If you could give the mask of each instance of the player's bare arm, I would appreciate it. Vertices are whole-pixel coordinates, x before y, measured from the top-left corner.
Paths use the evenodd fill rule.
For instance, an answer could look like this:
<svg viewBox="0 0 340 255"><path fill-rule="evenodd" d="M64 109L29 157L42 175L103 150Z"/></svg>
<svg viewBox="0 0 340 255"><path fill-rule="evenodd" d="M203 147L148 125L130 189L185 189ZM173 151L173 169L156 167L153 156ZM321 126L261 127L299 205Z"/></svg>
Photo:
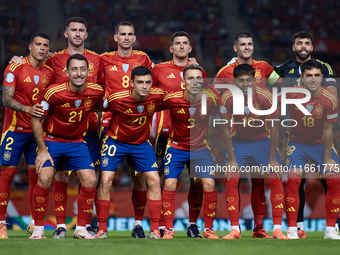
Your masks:
<svg viewBox="0 0 340 255"><path fill-rule="evenodd" d="M327 88L336 95L338 96L338 94L337 87L333 86L328 86Z"/></svg>
<svg viewBox="0 0 340 255"><path fill-rule="evenodd" d="M334 123L324 123L323 127L324 145L324 164L326 164L325 167L323 174L325 175L327 171L335 171L336 167L335 169L336 162L331 158L332 149L333 137L333 129Z"/></svg>
<svg viewBox="0 0 340 255"><path fill-rule="evenodd" d="M222 131L222 136L225 147L228 157L228 170L226 178L229 182L232 172L232 171L237 170L239 173L239 167L236 161L232 145L232 142L230 132L230 126L231 118L229 118L227 119L228 123L224 125L221 125Z"/></svg>
<svg viewBox="0 0 340 255"><path fill-rule="evenodd" d="M279 125L277 121L272 121L272 123L270 125L270 153L268 165L268 169L270 169L272 168L278 179L281 179L281 172L279 171L280 167L279 163L276 160L277 149L279 144ZM272 118L275 119L276 119L277 116L276 116Z"/></svg>
<svg viewBox="0 0 340 255"><path fill-rule="evenodd" d="M41 121L42 118L34 117L32 117L31 124L32 129L39 151L35 161L36 169L37 174L39 174L45 162L49 160L54 167L54 163L52 159L52 158L47 150L47 148L44 139L43 129Z"/></svg>
<svg viewBox="0 0 340 255"><path fill-rule="evenodd" d="M13 87L3 86L3 105L8 108L13 110L19 112L27 113L33 116L33 107L30 107L22 104L13 98L15 92L15 88Z"/></svg>

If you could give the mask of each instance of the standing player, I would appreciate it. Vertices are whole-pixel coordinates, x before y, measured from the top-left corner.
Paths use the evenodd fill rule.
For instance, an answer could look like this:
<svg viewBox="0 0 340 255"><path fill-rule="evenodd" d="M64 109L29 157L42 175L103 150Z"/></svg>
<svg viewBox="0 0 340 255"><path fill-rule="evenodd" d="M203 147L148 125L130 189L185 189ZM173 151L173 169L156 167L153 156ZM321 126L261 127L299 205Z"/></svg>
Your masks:
<svg viewBox="0 0 340 255"><path fill-rule="evenodd" d="M93 52L85 48L84 44L87 37L88 37L86 20L80 17L71 17L66 22L64 35L68 40L68 47L57 53L47 60L46 64L52 67L55 72L55 83L62 83L68 81L66 65L67 59L74 54L80 54L85 56L89 63L89 75L86 81L93 83L97 83L102 77L102 65L100 56ZM57 224L57 229L54 238L66 238L66 220L67 191L68 177L68 170L58 169L63 166L58 166L57 169L54 181L53 190L54 206ZM89 148L92 159L96 167L99 164L100 144L98 133L98 119L96 113L90 112L89 127L84 138ZM95 236L97 234L93 231L89 220L87 226L87 230ZM13 61L20 62L20 58L14 56ZM29 226L31 230L35 227L31 222Z"/></svg>
<svg viewBox="0 0 340 255"><path fill-rule="evenodd" d="M1 169L0 188L0 238L8 238L5 216L10 196L11 184L17 169L18 163L23 152L25 156L25 162L28 166L29 180L30 178L29 189L29 199L31 216L34 217L33 200L33 191L37 181L37 176L34 164L36 153L36 143L33 136L31 126L31 116L39 117L44 113L34 105L38 102L38 95L43 92L48 85L54 81L54 71L43 63L49 51L49 38L46 34L40 33L36 33L31 36L29 47L30 52L29 56L25 57L22 64L11 63L6 69L4 74L3 93L3 104L5 107L5 117L2 137L1 142L1 157L0 162L2 165Z"/></svg>
<svg viewBox="0 0 340 255"><path fill-rule="evenodd" d="M153 65L147 54L141 51L133 50L132 47L136 39L134 28L132 24L126 21L122 21L116 26L115 31L114 39L117 43L118 47L117 51L108 52L101 55L104 68L105 82L104 86L107 97L113 93L120 91L130 91L130 77L133 69L138 66L145 66L151 69ZM132 232L132 237L139 238L146 238L142 226L142 222L147 199L147 194L144 175L136 176L133 161L128 156L127 161L131 178L133 182L132 198L132 202L134 209L135 217L134 228ZM101 137L105 137L105 133L110 121L113 112L105 112L102 121L102 132ZM109 200L96 202L96 207L101 206L107 208L111 205Z"/></svg>
<svg viewBox="0 0 340 255"><path fill-rule="evenodd" d="M278 113L278 110L267 116L259 116L249 111L248 103L245 106L245 115L233 115L233 122L239 124L234 127L233 138L230 137L230 126L233 109L233 97L231 91L226 91L222 97L223 106L221 109L221 115L228 120L227 124L223 125L224 129L224 136L228 158L229 166L237 169L247 166L251 168L255 167L268 166L268 170L272 167L271 171L264 171L262 168L262 172L269 172L269 179L271 191L271 198L274 229L273 238L280 239L289 239L281 232L281 225L283 209L283 196L284 192L280 174L273 171L274 170L279 171L280 165L280 157L277 150L279 139L279 134L278 123L273 121L268 128L266 123L262 127L258 127L257 122L267 123L266 119L275 119ZM252 88L253 97L253 104L257 110L267 110L271 108L273 103L271 91L254 85L256 82L254 77L256 72L254 68L246 63L236 66L233 72L235 85L242 90L245 97L249 94L248 88ZM238 192L239 172L232 172L228 174L225 192L228 213L231 223L232 231L222 239L237 239L241 238L239 226L239 197ZM259 120L254 123L254 119ZM262 179L264 177L257 177Z"/></svg>
<svg viewBox="0 0 340 255"><path fill-rule="evenodd" d="M41 105L44 111L45 118L42 126L41 118L32 117L32 128L39 150L36 160L36 165L38 176L38 182L34 190L35 227L32 235L29 239L40 239L44 238L44 228L43 221L49 198L49 191L54 174L54 166L58 163L66 163L70 170L77 171L81 184L80 192L78 197L77 204L78 211L77 224L74 234L74 238L87 239L95 239L86 229L86 225L92 215L92 211L96 190L96 178L92 159L83 137L86 132L88 124L88 117L91 109L97 102L101 102L104 92L100 85L91 83L86 81L89 74L89 65L87 59L83 56L79 54L73 54L67 61L67 76L70 78L68 82L51 86L47 89L42 97Z"/></svg>
<svg viewBox="0 0 340 255"><path fill-rule="evenodd" d="M163 99L164 93L160 88L151 88L152 84L152 73L146 66L140 66L134 68L131 73L131 84L132 88L114 93L110 94L108 98L108 109L113 113L104 141L101 154L101 172L96 204L99 226L97 238L107 238L107 223L109 215L110 190L117 168L120 164L123 158L129 154L134 161L136 172L144 174L149 188L148 197L148 203L150 219L150 238L156 239L160 239L160 233L158 229L162 206L160 184L160 180L158 174L158 168L151 144L148 140L150 134L152 118L154 113Z"/></svg>
<svg viewBox="0 0 340 255"><path fill-rule="evenodd" d="M322 70L323 66L319 61L313 60L307 60L301 66L301 80L305 88L311 92L311 99L302 105L309 111L311 115L304 115L300 110L296 109L293 105L289 105L289 109L292 119L297 120L297 126L290 128L289 140L287 146L286 164L290 170L288 174L288 184L286 190L286 210L288 225L287 236L292 239L299 239L297 226L297 222L299 202L299 188L302 176L307 166L307 160L311 160L310 169L316 170L326 178L327 190L325 203L326 213L326 230L324 236L325 239L335 239L340 240L340 236L335 229L335 225L339 211L340 191L339 184L339 171L340 169L338 156L333 146L333 128L338 119L338 100L336 96L326 88L320 85L323 77ZM299 93L292 93L287 95L290 98L302 98L306 96Z"/></svg>
<svg viewBox="0 0 340 255"><path fill-rule="evenodd" d="M237 34L234 38L234 50L237 54L237 60L234 62L221 68L217 74L214 84L232 84L234 76L233 75L234 68L241 64L247 64L252 66L255 70L256 87L257 86L264 88L266 79L264 78L269 78L271 73L272 73L273 69L269 64L264 61L257 61L252 58L254 51L254 45L252 36L248 32L244 32ZM266 199L264 191L264 178L251 178L252 187L251 190L251 205L253 210L254 218L254 224L253 237L266 238L271 238L266 232L263 228L263 221L265 210L265 203ZM271 82L275 82L272 78Z"/></svg>
<svg viewBox="0 0 340 255"><path fill-rule="evenodd" d="M306 61L311 59L311 55L313 51L313 43L312 45L313 36L309 33L305 31L301 31L293 35L293 41L292 50L295 52L296 58L288 61L287 62L275 67L273 72L270 76L276 79L280 77L284 78L284 82L286 87L290 87L299 86L301 83L301 64ZM321 85L326 87L336 95L337 95L337 84L333 74L333 70L329 64L321 61L322 67L322 73L324 78ZM299 211L297 221L298 229L299 227L298 233L300 238L306 238L306 235L304 231L304 216L303 212L305 204L305 200L304 189L305 179L303 178L301 182L299 190L300 202ZM327 191L327 186L325 181L321 178L321 183ZM288 135L288 128L285 133Z"/></svg>
<svg viewBox="0 0 340 255"><path fill-rule="evenodd" d="M173 130L168 140L168 144L164 159L164 175L165 179L164 188L162 195L163 212L166 228L164 231L163 239L174 239L174 229L173 222L175 211L175 195L178 177L182 171L185 164L195 169L195 178L200 178L203 184L204 196L203 202L204 224L204 238L215 239L219 238L212 229L213 222L215 217L216 211L217 196L215 187L214 172L211 172L211 167L214 165L208 144L207 137L209 118L209 114L215 107L213 99L209 98L207 105L208 105L207 115L201 115L200 109L201 107L201 88L203 84L203 72L201 67L197 65L189 65L183 69L183 79L182 84L185 90L170 93L165 96L163 101L164 107L169 109L173 125ZM196 168L205 169L209 169L208 171L196 172Z"/></svg>
<svg viewBox="0 0 340 255"><path fill-rule="evenodd" d="M183 31L178 31L171 36L169 49L173 56L173 60L156 65L152 70L153 74L153 86L156 86L169 93L174 92L183 91L184 89L182 82L183 78L183 71L190 61L188 55L192 51L191 40L189 34ZM158 166L160 174L163 175L164 168L163 161L167 143L167 140L171 131L171 127L170 110L165 110L156 113L157 133L155 147ZM187 230L187 237L202 238L197 227L196 222L199 215L202 204L203 194L203 187L201 183L195 183L192 178L191 181L188 195L189 211L189 222ZM160 229L165 228L163 220L160 222ZM207 78L206 72L203 68L203 78Z"/></svg>

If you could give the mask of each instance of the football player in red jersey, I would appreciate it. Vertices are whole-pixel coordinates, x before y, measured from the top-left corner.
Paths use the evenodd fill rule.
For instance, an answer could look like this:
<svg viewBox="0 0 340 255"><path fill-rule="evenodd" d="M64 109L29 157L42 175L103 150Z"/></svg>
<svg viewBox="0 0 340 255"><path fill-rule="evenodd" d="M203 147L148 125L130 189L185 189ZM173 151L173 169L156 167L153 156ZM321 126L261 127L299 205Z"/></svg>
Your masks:
<svg viewBox="0 0 340 255"><path fill-rule="evenodd" d="M115 31L114 39L117 43L118 47L117 51L108 52L101 55L104 69L105 80L104 89L107 97L113 93L119 91L129 91L131 87L130 82L131 71L138 66L145 66L151 69L153 64L146 53L138 50L133 50L132 46L136 39L136 37L133 24L124 20L116 26ZM147 194L144 175L135 176L135 171L134 164L131 158L127 155L127 162L131 178L133 182L132 200L135 216L134 228L132 232L132 237L137 238L146 238L142 227L142 222L147 199ZM106 130L109 124L113 112L105 112L102 118L101 138L105 137ZM100 206L98 203L96 207Z"/></svg>
<svg viewBox="0 0 340 255"><path fill-rule="evenodd" d="M204 83L202 67L195 65L189 65L183 69L183 79L182 83L185 90L169 93L164 98L163 107L170 110L170 114L173 124L171 134L168 140L168 145L164 159L164 175L165 181L162 196L163 213L166 227L164 231L163 239L174 239L174 232L173 219L175 212L175 195L178 177L182 171L185 164L195 170L194 177L201 179L204 191L203 206L204 220L205 224L203 237L210 239L219 239L212 229L212 225L215 217L217 197L215 187L214 173L210 169L214 165L208 144L207 137L209 115L202 115L200 111L201 103L201 88ZM216 107L212 98L209 98L207 103L208 107L208 114ZM206 171L195 171L202 168L209 169Z"/></svg>
<svg viewBox="0 0 340 255"><path fill-rule="evenodd" d="M297 125L290 128L289 139L287 146L286 164L290 170L288 174L288 184L286 190L286 210L288 225L287 236L292 239L299 239L297 226L297 222L299 203L299 188L303 172L308 170L317 172L324 177L327 185L327 190L325 202L326 214L326 230L324 236L325 239L333 239L340 240L340 237L335 228L335 225L339 211L340 198L339 177L339 173L340 169L338 156L333 146L333 127L338 119L338 100L335 94L321 84L323 76L322 71L322 64L318 61L312 59L304 62L301 66L301 80L303 85L311 94L311 99L307 102L302 104L310 114L309 116L305 114L292 105L289 105L290 118L296 121ZM289 93L286 98L302 98L306 96L301 93ZM307 165L307 160L311 160L311 164Z"/></svg>
<svg viewBox="0 0 340 255"><path fill-rule="evenodd" d="M45 34L41 33L37 33L31 36L29 47L30 55L24 58L21 64L11 63L6 69L4 74L3 93L3 104L5 107L5 117L2 137L1 140L1 157L0 161L2 165L1 169L0 186L0 238L8 238L5 216L10 196L11 184L17 169L18 163L23 152L25 156L25 162L28 166L29 177L30 181L29 186L29 199L31 207L30 210L32 218L34 214L32 201L33 197L33 190L37 181L37 176L34 164L36 153L36 143L33 136L31 126L31 116L39 117L44 113L37 106L39 94L43 92L48 85L54 82L54 71L43 63L49 50L49 37Z"/></svg>
<svg viewBox="0 0 340 255"><path fill-rule="evenodd" d="M150 219L150 238L155 239L160 239L160 233L158 230L162 204L161 197L160 182L156 158L149 140L153 115L162 101L165 93L159 88L151 88L152 84L152 73L146 66L140 66L133 69L131 73L131 86L133 87L128 90L123 90L113 93L108 96L108 109L113 113L104 141L101 154L101 170L100 181L96 203L99 226L97 238L108 238L107 223L109 215L110 197L110 190L117 168L125 156L130 155L135 165L136 172L143 173L149 188L148 197L148 203ZM146 238L141 235L134 237L139 238Z"/></svg>
<svg viewBox="0 0 340 255"><path fill-rule="evenodd" d="M227 90L222 97L221 116L225 118L228 122L224 125L224 136L227 153L229 168L239 169L247 166L256 172L269 173L269 180L271 191L271 199L274 229L273 238L278 239L289 239L281 232L281 225L283 210L283 188L280 174L275 172L280 170L280 156L277 150L279 139L279 134L278 123L272 123L268 126L266 120L274 118L278 115L278 110L266 116L255 114L249 110L250 107L246 102L244 107L245 115L233 115L233 103L239 99L232 95L231 91ZM248 96L248 88L252 88L252 100L254 107L258 110L267 110L272 108L273 102L273 98L270 91L259 86L255 86L255 69L247 63L236 66L233 72L235 85L243 91L244 97ZM238 192L239 176L238 172L228 173L225 192L225 197L227 205L227 209L232 228L232 232L222 238L224 239L237 239L241 238L239 226L239 196ZM272 238L264 231L259 231L252 237ZM235 123L233 135L231 139L230 131L231 121ZM264 178L261 176L256 176L252 178ZM269 169L268 167L274 167L277 169ZM265 236L259 236L262 232ZM256 125L261 122L263 125ZM263 167L267 167L268 171Z"/></svg>
<svg viewBox="0 0 340 255"><path fill-rule="evenodd" d="M189 34L183 31L178 31L173 34L170 39L170 45L169 49L173 56L173 60L156 65L152 70L153 74L153 85L161 88L168 93L173 92L183 91L184 88L182 83L183 77L183 69L190 64L196 63L195 59L189 59L189 54L192 50L191 41ZM171 131L171 125L170 110L165 110L156 113L156 127L157 133L155 147L156 154L160 175L164 176L164 167L163 162L168 138ZM191 181L188 195L189 213L189 222L187 230L187 236L194 238L203 238L199 232L196 222L199 215L203 200L203 188L201 183L195 183L193 178ZM163 215L160 224L161 233L165 226ZM203 78L208 78L205 71L202 67L203 73Z"/></svg>
<svg viewBox="0 0 340 255"><path fill-rule="evenodd" d="M263 89L265 86L266 78L270 78L271 73L274 69L269 64L264 61L258 61L253 59L254 47L253 38L249 33L245 32L241 32L234 37L234 50L237 54L237 59L233 62L221 68L217 74L214 84L233 84L233 71L235 67L241 64L248 64L252 66L255 70L255 76L256 80L255 84ZM251 205L253 210L254 218L254 222L253 237L267 238L271 238L266 232L263 228L263 221L265 210L265 202L266 198L264 192L264 178L251 178L252 187L251 190ZM276 81L269 79L267 80L272 82L270 83L275 83ZM231 128L231 132L233 132L233 128Z"/></svg>
<svg viewBox="0 0 340 255"><path fill-rule="evenodd" d="M68 81L66 66L67 59L74 54L81 54L86 57L89 63L89 75L87 79L88 82L96 83L100 83L103 73L102 68L102 64L100 56L94 52L87 49L86 50L84 45L85 41L88 36L86 20L80 17L70 17L65 23L64 37L68 39L68 47L63 50L56 53L45 62L48 66L52 67L55 72L55 83L60 83ZM68 170L62 170L67 168L67 166L58 165L54 181L53 190L54 206L57 224L57 228L55 233L54 238L66 238L66 225L65 220L66 216L67 198ZM89 116L89 127L84 138L88 145L93 160L98 169L100 150L100 143L98 133L98 118L96 113L91 112ZM96 234L93 230L89 221L87 225L87 229L94 237ZM15 56L11 60L19 64L22 60ZM28 231L32 233L34 226L33 221L28 227Z"/></svg>
<svg viewBox="0 0 340 255"><path fill-rule="evenodd" d="M48 205L49 191L53 179L56 163L67 164L70 170L77 171L81 184L80 190L77 202L78 211L77 224L74 234L74 238L87 239L96 239L86 229L86 225L92 215L93 204L96 192L96 182L95 169L93 161L84 139L88 124L88 117L92 108L97 102L101 102L104 95L104 90L100 85L86 82L89 72L89 67L87 59L82 55L78 54L74 54L67 61L67 74L69 77L69 81L64 83L52 85L44 92L40 105L44 111L45 118L42 125L41 118L32 117L32 130L38 146L39 151L35 163L38 175L38 181L34 191L35 227L30 239L40 239L44 238L44 216Z"/></svg>

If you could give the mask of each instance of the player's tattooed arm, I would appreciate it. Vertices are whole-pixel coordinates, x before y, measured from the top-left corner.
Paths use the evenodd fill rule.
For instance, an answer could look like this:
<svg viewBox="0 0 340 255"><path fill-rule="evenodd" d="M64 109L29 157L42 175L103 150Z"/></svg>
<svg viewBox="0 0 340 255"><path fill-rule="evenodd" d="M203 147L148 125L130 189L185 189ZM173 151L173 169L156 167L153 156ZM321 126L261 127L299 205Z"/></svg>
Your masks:
<svg viewBox="0 0 340 255"><path fill-rule="evenodd" d="M29 107L22 104L13 98L15 91L15 87L3 86L3 105L8 108L13 110L19 112L29 113L27 108L29 108Z"/></svg>

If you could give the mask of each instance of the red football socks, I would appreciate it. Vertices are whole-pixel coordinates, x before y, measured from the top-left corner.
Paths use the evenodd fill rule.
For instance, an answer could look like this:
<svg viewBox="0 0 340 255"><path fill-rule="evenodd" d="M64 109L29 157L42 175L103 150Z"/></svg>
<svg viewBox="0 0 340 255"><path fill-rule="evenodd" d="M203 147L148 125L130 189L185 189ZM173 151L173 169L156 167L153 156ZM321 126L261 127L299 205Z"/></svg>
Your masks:
<svg viewBox="0 0 340 255"><path fill-rule="evenodd" d="M44 224L44 218L46 210L48 205L49 199L49 193L50 187L43 187L38 184L36 184L34 191L34 199L33 203L35 212L34 213L35 226L43 226Z"/></svg>
<svg viewBox="0 0 340 255"><path fill-rule="evenodd" d="M29 181L28 197L30 205L30 213L33 220L34 218L34 207L33 203L34 199L34 189L37 183L38 176L35 168L30 168L32 169L28 169Z"/></svg>
<svg viewBox="0 0 340 255"><path fill-rule="evenodd" d="M108 231L107 230L107 224L109 216L110 202L110 200L96 200L96 204L97 220L99 224L98 230Z"/></svg>
<svg viewBox="0 0 340 255"><path fill-rule="evenodd" d="M259 229L263 227L263 222L265 211L265 203L266 199L264 191L264 179L262 178L251 178L252 187L251 190L251 204L254 216L254 228L255 230Z"/></svg>
<svg viewBox="0 0 340 255"><path fill-rule="evenodd" d="M282 219L283 210L284 192L282 181L278 179L275 173L271 173L269 176L270 187L271 191L270 200L271 198L272 212L273 224L276 225L281 225Z"/></svg>
<svg viewBox="0 0 340 255"><path fill-rule="evenodd" d="M285 204L286 212L287 217L288 227L296 227L297 225L297 218L299 207L299 188L301 180L301 176L298 174L294 173L290 173L288 177L288 184L286 190L285 198L286 200Z"/></svg>
<svg viewBox="0 0 340 255"><path fill-rule="evenodd" d="M339 213L340 195L339 179L339 175L337 174L331 174L325 178L327 185L327 192L325 201L326 211L326 226L330 227L334 227Z"/></svg>
<svg viewBox="0 0 340 255"><path fill-rule="evenodd" d="M214 220L216 215L217 195L216 190L209 192L204 191L203 209L204 217L204 228L207 228L212 229L213 223Z"/></svg>
<svg viewBox="0 0 340 255"><path fill-rule="evenodd" d="M65 224L66 215L67 195L67 189L68 183L66 182L60 182L54 179L54 183L53 190L52 192L53 196L54 207L57 224Z"/></svg>
<svg viewBox="0 0 340 255"><path fill-rule="evenodd" d="M132 202L134 209L135 216L135 220L139 220L142 221L143 219L144 212L147 199L147 191L140 191L133 189L132 192Z"/></svg>
<svg viewBox="0 0 340 255"><path fill-rule="evenodd" d="M162 197L162 211L165 223L166 228L173 228L173 221L175 210L175 191L171 191L163 190Z"/></svg>
<svg viewBox="0 0 340 255"><path fill-rule="evenodd" d="M239 225L239 194L238 189L239 179L239 175L237 172L233 172L229 181L228 180L226 181L225 196L227 206L227 210L231 226L234 226Z"/></svg>
<svg viewBox="0 0 340 255"><path fill-rule="evenodd" d="M189 222L196 222L199 216L203 200L203 187L202 183L198 183L200 184L190 184L188 195L189 213Z"/></svg>
<svg viewBox="0 0 340 255"><path fill-rule="evenodd" d="M150 222L150 231L153 231L158 230L159 223L161 216L162 204L162 200L154 200L148 199L149 214Z"/></svg>
<svg viewBox="0 0 340 255"><path fill-rule="evenodd" d="M17 168L2 167L1 171L0 184L0 221L4 221L6 220L5 216L8 204L10 198L11 184L15 175Z"/></svg>
<svg viewBox="0 0 340 255"><path fill-rule="evenodd" d="M93 205L96 191L96 187L92 188L86 188L82 185L77 201L78 210L77 225L85 227L89 219L92 215L93 209Z"/></svg>

